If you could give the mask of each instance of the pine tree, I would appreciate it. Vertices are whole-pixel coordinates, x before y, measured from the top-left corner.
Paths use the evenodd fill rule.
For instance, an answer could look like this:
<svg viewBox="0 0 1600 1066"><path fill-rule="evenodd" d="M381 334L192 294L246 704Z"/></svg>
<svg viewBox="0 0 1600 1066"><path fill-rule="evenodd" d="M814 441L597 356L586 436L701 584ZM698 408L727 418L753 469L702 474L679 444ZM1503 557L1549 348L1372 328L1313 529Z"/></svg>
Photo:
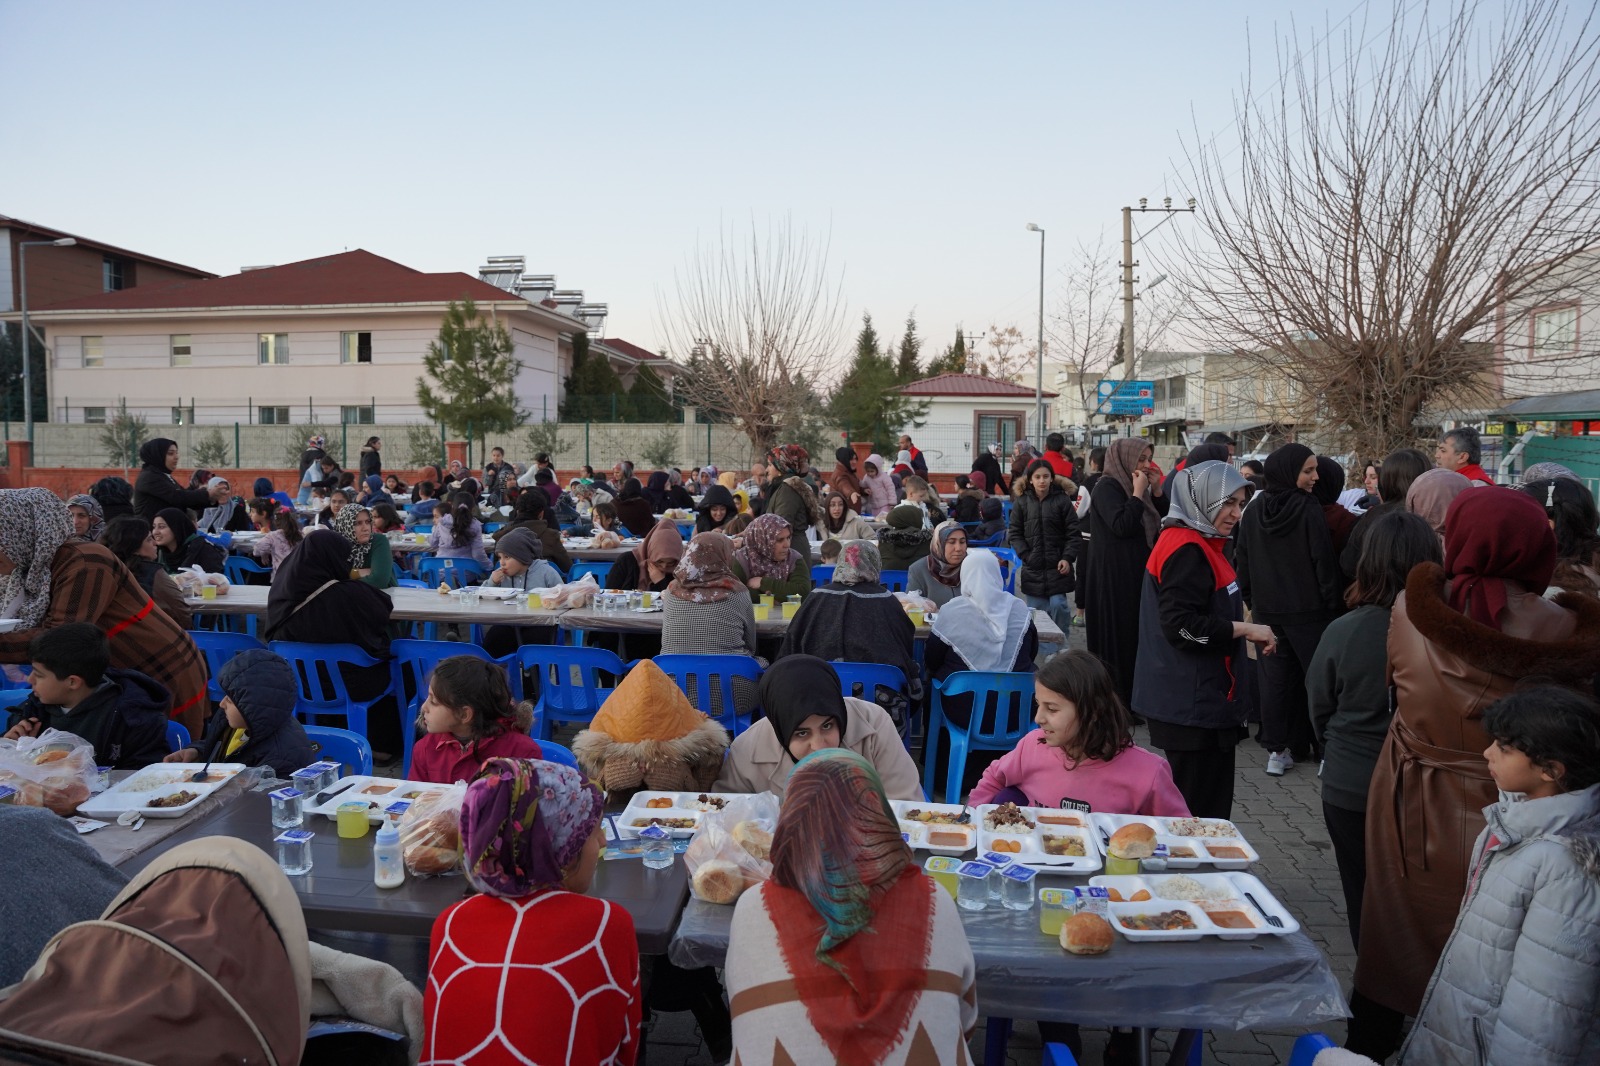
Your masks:
<svg viewBox="0 0 1600 1066"><path fill-rule="evenodd" d="M917 336L915 317L913 313L908 315L905 325L905 331L900 342L896 375L899 382L908 383L917 380L921 373L919 365L920 352L923 344L922 339Z"/></svg>
<svg viewBox="0 0 1600 1066"><path fill-rule="evenodd" d="M450 302L437 339L430 343L424 357L424 376L417 379L417 400L429 420L440 422L469 439L476 435L482 452L487 434L507 432L524 422L525 414L518 409L513 385L522 366L513 356L513 343L504 324L483 319L470 298L460 304Z"/></svg>
<svg viewBox="0 0 1600 1066"><path fill-rule="evenodd" d="M926 415L927 403L903 396L898 390L897 366L892 351L880 351L878 336L869 313L863 315L863 325L857 337L855 357L839 386L829 409L832 418L845 427L853 440L872 440L879 448L886 448L898 433L920 422Z"/></svg>
<svg viewBox="0 0 1600 1066"><path fill-rule="evenodd" d="M649 364L642 364L637 370L634 382L628 394L630 405L630 420L641 422L669 422L675 420L676 409L661 378Z"/></svg>
<svg viewBox="0 0 1600 1066"><path fill-rule="evenodd" d="M969 371L969 366L964 334L958 326L955 342L931 362L927 372L928 377L948 373L965 373Z"/></svg>
<svg viewBox="0 0 1600 1066"><path fill-rule="evenodd" d="M560 411L563 418L572 421L617 421L625 419L631 409L631 403L618 375L604 356L590 356L587 334L574 334L572 370L565 383L565 396Z"/></svg>

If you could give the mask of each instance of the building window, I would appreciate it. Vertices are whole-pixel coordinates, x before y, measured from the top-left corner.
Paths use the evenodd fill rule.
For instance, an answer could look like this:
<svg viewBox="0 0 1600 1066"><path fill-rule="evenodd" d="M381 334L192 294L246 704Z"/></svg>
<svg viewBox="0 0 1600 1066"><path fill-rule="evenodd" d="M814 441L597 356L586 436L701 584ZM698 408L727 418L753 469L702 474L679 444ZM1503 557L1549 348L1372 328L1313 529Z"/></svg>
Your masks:
<svg viewBox="0 0 1600 1066"><path fill-rule="evenodd" d="M375 424L374 407L370 405L352 406L341 406L341 423L346 424Z"/></svg>
<svg viewBox="0 0 1600 1066"><path fill-rule="evenodd" d="M347 364L363 363L369 365L372 361L372 345L370 332L346 332L341 334L341 362Z"/></svg>
<svg viewBox="0 0 1600 1066"><path fill-rule="evenodd" d="M194 425L194 406L185 407L175 406L171 408L171 425Z"/></svg>
<svg viewBox="0 0 1600 1066"><path fill-rule="evenodd" d="M1535 312L1532 325L1534 350L1544 352L1574 352L1578 345L1577 327L1578 309L1576 304L1541 312Z"/></svg>
<svg viewBox="0 0 1600 1066"><path fill-rule="evenodd" d="M106 415L107 409L103 406L97 407L85 407L83 410L84 422L88 424L105 424L107 420Z"/></svg>
<svg viewBox="0 0 1600 1066"><path fill-rule="evenodd" d="M259 417L258 422L262 425L290 425L290 410L288 406L269 407L265 406L258 408Z"/></svg>
<svg viewBox="0 0 1600 1066"><path fill-rule="evenodd" d="M259 363L265 365L283 365L289 363L289 350L287 334L275 334L263 333L258 335Z"/></svg>
<svg viewBox="0 0 1600 1066"><path fill-rule="evenodd" d="M81 338L82 354L82 366L87 367L103 367L103 338L99 336L86 336Z"/></svg>
<svg viewBox="0 0 1600 1066"><path fill-rule="evenodd" d="M191 335L170 335L170 365L177 367L187 367L192 365Z"/></svg>
<svg viewBox="0 0 1600 1066"><path fill-rule="evenodd" d="M102 269L103 291L118 291L130 287L127 266L122 260L107 256L103 258Z"/></svg>

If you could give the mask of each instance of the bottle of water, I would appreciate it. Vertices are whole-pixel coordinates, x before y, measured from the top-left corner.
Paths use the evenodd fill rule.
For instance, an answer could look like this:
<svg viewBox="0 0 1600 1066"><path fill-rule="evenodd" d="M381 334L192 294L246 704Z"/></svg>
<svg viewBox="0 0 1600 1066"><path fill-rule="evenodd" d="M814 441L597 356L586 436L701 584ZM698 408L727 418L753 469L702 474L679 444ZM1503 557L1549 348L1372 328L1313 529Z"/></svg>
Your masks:
<svg viewBox="0 0 1600 1066"><path fill-rule="evenodd" d="M642 858L645 866L654 869L665 869L673 865L674 851L669 832L656 824L644 829L640 834L643 844Z"/></svg>

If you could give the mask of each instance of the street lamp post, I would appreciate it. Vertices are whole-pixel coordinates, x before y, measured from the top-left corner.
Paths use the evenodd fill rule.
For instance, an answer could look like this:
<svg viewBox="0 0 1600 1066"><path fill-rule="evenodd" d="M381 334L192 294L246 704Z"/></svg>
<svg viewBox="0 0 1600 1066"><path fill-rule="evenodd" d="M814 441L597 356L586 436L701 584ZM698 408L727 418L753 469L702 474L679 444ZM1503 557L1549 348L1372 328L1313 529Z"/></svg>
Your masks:
<svg viewBox="0 0 1600 1066"><path fill-rule="evenodd" d="M20 329L24 408L24 417L30 446L34 439L32 408L30 344L29 340L27 310L26 253L30 246L48 246L63 247L77 245L76 238L67 237L48 241L29 241L19 242L19 271Z"/></svg>
<svg viewBox="0 0 1600 1066"><path fill-rule="evenodd" d="M1040 239L1040 258L1038 320L1037 360L1035 397L1036 411L1036 432L1041 438L1044 434L1045 424L1042 381L1043 377L1044 347L1043 335L1045 268L1045 230L1035 223L1029 222L1026 227L1027 231L1039 233Z"/></svg>

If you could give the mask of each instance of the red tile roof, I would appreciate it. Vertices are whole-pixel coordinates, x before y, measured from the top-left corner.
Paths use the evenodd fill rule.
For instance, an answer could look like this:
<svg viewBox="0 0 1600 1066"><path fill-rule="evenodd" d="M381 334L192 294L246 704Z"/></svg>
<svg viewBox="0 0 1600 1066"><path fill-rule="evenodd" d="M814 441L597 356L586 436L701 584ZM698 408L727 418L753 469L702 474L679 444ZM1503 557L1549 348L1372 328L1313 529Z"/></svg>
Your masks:
<svg viewBox="0 0 1600 1066"><path fill-rule="evenodd" d="M5 215L0 215L0 227L27 231L21 235L22 239L31 239L35 236L47 239L58 239L64 237L73 237L79 245L139 262L144 262L204 278L213 278L218 276L203 270L122 248L76 234Z"/></svg>
<svg viewBox="0 0 1600 1066"><path fill-rule="evenodd" d="M1031 388L974 374L960 373L947 373L910 383L899 390L902 394L912 396L983 396L1033 398L1035 391ZM1057 393L1045 390L1042 395L1047 398L1055 398Z"/></svg>
<svg viewBox="0 0 1600 1066"><path fill-rule="evenodd" d="M665 358L658 353L650 351L628 341L617 338L602 338L598 343L602 344L621 354L640 361L661 361Z"/></svg>
<svg viewBox="0 0 1600 1066"><path fill-rule="evenodd" d="M471 298L479 302L521 300L516 296L462 272L424 273L359 248L352 251L284 265L251 270L224 277L134 288L68 300L39 310L44 311L83 310L105 311L375 304L435 303Z"/></svg>

